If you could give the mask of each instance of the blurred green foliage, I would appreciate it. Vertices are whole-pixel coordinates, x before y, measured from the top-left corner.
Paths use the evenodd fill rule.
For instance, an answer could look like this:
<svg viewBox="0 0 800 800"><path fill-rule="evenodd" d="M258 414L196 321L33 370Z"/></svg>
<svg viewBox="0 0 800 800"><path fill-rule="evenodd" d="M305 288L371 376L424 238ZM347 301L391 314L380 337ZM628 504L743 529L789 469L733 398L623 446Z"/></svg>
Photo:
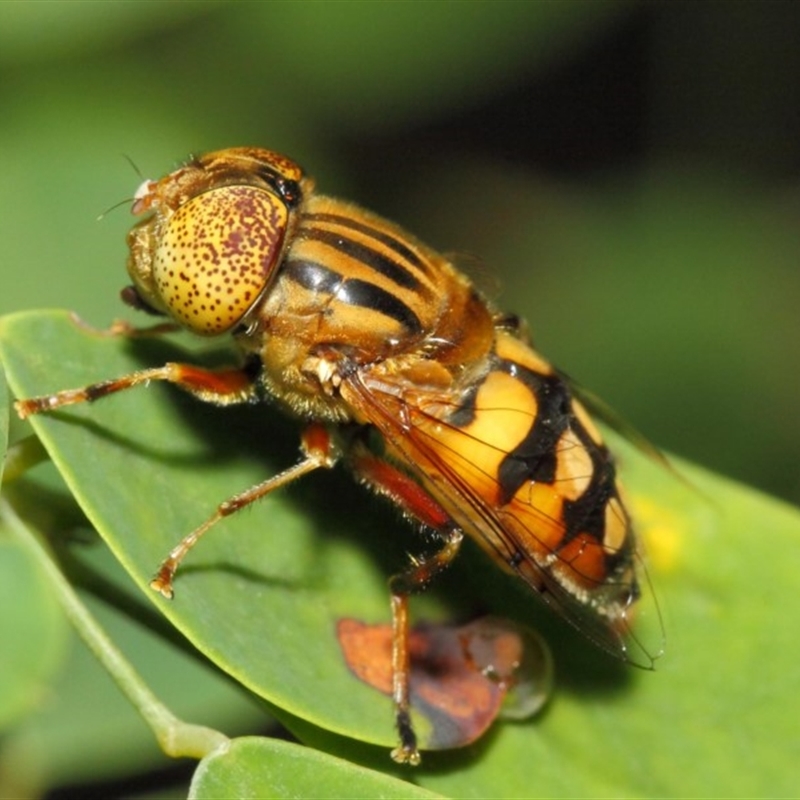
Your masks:
<svg viewBox="0 0 800 800"><path fill-rule="evenodd" d="M127 204L96 217L132 195L140 179L124 155L147 177L157 177L190 153L243 143L283 150L314 174L322 191L354 199L401 223L441 250L454 251L501 306L527 316L540 349L663 447L796 502L800 499L798 372L800 368L800 225L800 5L794 4L423 2L325 3L8 2L0 4L0 288L0 313L35 307L69 307L99 327L127 313L116 296L125 282Z"/></svg>
<svg viewBox="0 0 800 800"><path fill-rule="evenodd" d="M113 210L97 225L96 216L130 196L140 179L122 155L130 157L147 177L160 175L189 153L244 143L279 148L307 166L325 192L345 195L398 219L435 246L468 254L499 289L499 302L527 316L541 349L664 447L793 500L800 499L798 384L800 361L798 179L800 159L800 12L794 4L715 4L531 3L74 3L3 3L0 11L0 146L5 159L0 194L2 287L0 312L39 306L67 306L99 325L122 312L116 295L124 280L126 208Z"/></svg>
<svg viewBox="0 0 800 800"><path fill-rule="evenodd" d="M800 11L796 4L674 4L478 2L396 3L43 3L4 3L0 8L0 146L4 159L0 195L2 287L0 312L40 306L69 307L99 325L122 312L116 293L124 282L126 207L113 210L98 224L95 217L131 195L139 180L123 154L148 177L161 175L189 153L238 144L257 144L282 150L308 167L324 192L345 195L397 219L441 249L468 254L501 304L527 316L541 349L664 447L795 501L800 498L798 383L800 360L798 180L800 161Z"/></svg>

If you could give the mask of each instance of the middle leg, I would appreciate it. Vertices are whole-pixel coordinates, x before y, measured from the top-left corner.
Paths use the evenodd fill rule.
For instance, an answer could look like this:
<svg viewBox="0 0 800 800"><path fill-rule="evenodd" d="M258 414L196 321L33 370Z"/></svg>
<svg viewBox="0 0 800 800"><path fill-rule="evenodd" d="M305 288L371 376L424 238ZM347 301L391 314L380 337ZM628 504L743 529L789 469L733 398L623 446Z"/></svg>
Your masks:
<svg viewBox="0 0 800 800"><path fill-rule="evenodd" d="M338 459L339 454L328 431L321 424L311 424L302 433L301 446L303 457L297 464L259 483L219 504L216 510L208 519L180 541L170 552L159 568L150 584L151 588L170 600L173 595L173 578L180 563L203 535L214 525L222 519L236 512L276 490L319 468L332 468Z"/></svg>
<svg viewBox="0 0 800 800"><path fill-rule="evenodd" d="M359 478L378 493L388 497L408 515L437 533L442 543L440 549L426 558L413 558L408 568L390 579L392 619L392 691L399 745L390 753L395 761L416 766L421 762L417 738L410 716L409 596L423 590L433 578L450 564L458 553L464 534L444 509L416 482L396 467L364 450L359 449L349 457L350 466Z"/></svg>

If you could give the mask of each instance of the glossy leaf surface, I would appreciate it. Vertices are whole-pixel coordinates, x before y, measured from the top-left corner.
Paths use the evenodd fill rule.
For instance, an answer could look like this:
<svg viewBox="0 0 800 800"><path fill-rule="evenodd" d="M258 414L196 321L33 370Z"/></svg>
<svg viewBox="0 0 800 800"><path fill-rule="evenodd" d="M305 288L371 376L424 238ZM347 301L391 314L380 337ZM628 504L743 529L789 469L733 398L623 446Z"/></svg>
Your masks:
<svg viewBox="0 0 800 800"><path fill-rule="evenodd" d="M12 534L7 525L7 521L0 513L0 731L32 708L46 701L47 682L65 656L66 624L60 609L47 584L46 578L30 554ZM2 474L8 438L8 398L4 372L0 364L0 478Z"/></svg>
<svg viewBox="0 0 800 800"><path fill-rule="evenodd" d="M232 742L224 752L214 753L201 761L192 783L189 796L191 800L203 800L222 797L322 798L372 798L423 800L439 797L435 794L311 749L278 740L257 738L240 738Z"/></svg>
<svg viewBox="0 0 800 800"><path fill-rule="evenodd" d="M668 653L650 674L610 662L474 553L467 552L435 592L448 609L481 607L537 625L553 648L556 667L556 693L544 716L526 723L498 725L478 743L460 752L428 754L413 779L441 793L457 796L598 796L779 795L793 792L800 738L789 699L800 693L800 674L794 656L798 602L794 588L800 565L800 521L794 509L693 467L678 466L697 491L619 444L623 472L650 556L650 573L657 590L668 633ZM154 599L175 624L209 657L255 692L296 718L299 737L385 770L393 769L384 750L366 750L343 736L389 746L393 739L389 701L350 676L335 640L335 621L348 616L375 622L389 619L385 580L414 542L376 503L333 473L266 502L219 527L194 551L176 583L176 599L170 604ZM34 421L36 430L90 519L144 591L152 572L173 542L207 516L215 503L294 460L293 425L269 409L209 409L170 389L152 386ZM179 356L172 345L111 339L79 331L63 313L36 313L5 318L0 329L2 352L14 391L27 396L113 376Z"/></svg>

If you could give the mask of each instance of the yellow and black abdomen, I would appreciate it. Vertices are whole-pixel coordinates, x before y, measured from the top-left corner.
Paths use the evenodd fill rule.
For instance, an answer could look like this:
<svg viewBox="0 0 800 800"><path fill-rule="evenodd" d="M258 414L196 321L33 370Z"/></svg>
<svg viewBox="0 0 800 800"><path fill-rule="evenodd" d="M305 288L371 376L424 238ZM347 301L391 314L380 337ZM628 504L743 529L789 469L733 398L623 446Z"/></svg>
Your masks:
<svg viewBox="0 0 800 800"><path fill-rule="evenodd" d="M412 427L396 446L405 462L415 464L419 480L467 534L475 538L504 569L518 574L570 617L597 615L609 625L622 618L639 593L634 572L634 540L629 518L621 502L614 464L595 427L561 375L522 341L505 330L498 330L494 348L482 377L445 403L441 394L408 391L403 395Z"/></svg>

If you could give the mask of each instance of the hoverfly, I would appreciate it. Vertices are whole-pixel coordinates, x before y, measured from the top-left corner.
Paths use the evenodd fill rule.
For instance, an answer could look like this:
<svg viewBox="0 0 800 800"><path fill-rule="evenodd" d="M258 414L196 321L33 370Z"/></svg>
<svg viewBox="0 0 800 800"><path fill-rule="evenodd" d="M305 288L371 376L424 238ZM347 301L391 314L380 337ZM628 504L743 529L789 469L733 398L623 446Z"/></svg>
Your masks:
<svg viewBox="0 0 800 800"><path fill-rule="evenodd" d="M128 271L133 282L121 295L133 307L169 318L175 325L205 338L231 334L242 363L216 371L177 362L15 404L21 417L98 398L158 379L172 383L205 401L222 405L272 398L306 423L301 442L302 457L296 464L219 505L210 518L178 543L161 565L151 586L171 598L176 568L204 533L221 519L310 472L342 461L359 481L394 502L411 519L434 532L440 545L434 555L416 559L390 582L392 622L392 691L399 744L391 754L397 762L419 764L418 744L410 718L408 600L456 557L465 534L477 541L498 566L522 580L601 648L629 661L652 665L652 658L630 632L633 608L640 593L637 546L609 452L594 424L562 375L533 350L518 319L496 312L452 263L395 225L352 204L315 193L313 181L294 162L274 151L236 147L198 157L157 181L146 180L135 193L132 212L143 217L128 234Z"/></svg>

